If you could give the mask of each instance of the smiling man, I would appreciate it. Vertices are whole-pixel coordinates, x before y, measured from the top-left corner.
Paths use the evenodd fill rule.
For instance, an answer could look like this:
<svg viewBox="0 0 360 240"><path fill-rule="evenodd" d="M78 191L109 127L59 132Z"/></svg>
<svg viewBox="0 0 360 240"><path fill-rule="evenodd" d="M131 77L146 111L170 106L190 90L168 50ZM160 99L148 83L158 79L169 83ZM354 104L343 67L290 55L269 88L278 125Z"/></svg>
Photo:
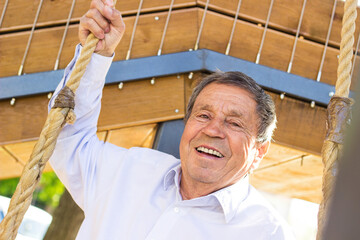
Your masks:
<svg viewBox="0 0 360 240"><path fill-rule="evenodd" d="M85 219L80 229L77 239L242 239L256 240L267 239L293 239L292 234L280 218L248 182L248 174L256 168L268 150L276 119L273 100L249 77L239 72L215 73L204 78L195 88L190 100L185 118L185 126L180 145L180 160L170 155L149 149L139 148L124 149L101 141L96 136L98 117L100 113L102 90L107 72L112 62L114 50L120 41L125 29L120 13L112 7L112 0L93 0L89 11L81 18L79 32L80 40L83 45L87 36L91 32L101 39L82 79L75 98L75 111L77 118L75 125L66 125L60 135L53 155L50 160L55 171L69 191L77 204L84 210ZM64 77L60 83L48 107L53 106L54 100L69 78L82 47L78 45L73 59L65 70Z"/></svg>
<svg viewBox="0 0 360 240"><path fill-rule="evenodd" d="M268 150L272 131L275 127L276 118L274 105L270 97L249 77L239 72L229 72L227 73L215 73L204 79L195 89L190 101L186 117L186 124L180 145L180 154L182 170L181 193L183 198L188 199L203 196L238 182L250 171L256 168ZM263 127L267 132L267 139L257 139L259 126L269 124ZM265 115L261 112L268 112L261 120L259 115ZM254 99L259 99L257 103ZM257 111L259 105L259 114Z"/></svg>

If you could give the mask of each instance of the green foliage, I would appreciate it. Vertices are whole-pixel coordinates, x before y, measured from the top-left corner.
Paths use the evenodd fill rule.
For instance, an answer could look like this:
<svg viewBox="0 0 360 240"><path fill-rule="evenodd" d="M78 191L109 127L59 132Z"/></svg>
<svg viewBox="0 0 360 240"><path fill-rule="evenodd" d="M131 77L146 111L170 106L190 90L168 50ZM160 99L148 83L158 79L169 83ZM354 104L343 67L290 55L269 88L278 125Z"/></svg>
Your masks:
<svg viewBox="0 0 360 240"><path fill-rule="evenodd" d="M19 180L19 178L11 178L13 179L9 179L1 180L0 183L0 195L8 197L11 197L15 191L17 185Z"/></svg>
<svg viewBox="0 0 360 240"><path fill-rule="evenodd" d="M48 172L43 174L42 175L39 184L35 190L33 197L33 201L32 204L38 207L51 211L57 207L61 196L64 191L64 186L57 177L54 172ZM11 197L15 191L17 185L20 178L14 178L12 179L0 180L0 195Z"/></svg>

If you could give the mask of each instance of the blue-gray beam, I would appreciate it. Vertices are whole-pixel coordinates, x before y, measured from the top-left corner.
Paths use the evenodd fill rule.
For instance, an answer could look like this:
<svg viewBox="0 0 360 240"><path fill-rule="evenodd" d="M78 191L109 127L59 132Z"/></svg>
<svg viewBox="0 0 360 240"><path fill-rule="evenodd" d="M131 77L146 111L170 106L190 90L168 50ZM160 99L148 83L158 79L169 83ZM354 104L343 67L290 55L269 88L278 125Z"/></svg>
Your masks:
<svg viewBox="0 0 360 240"><path fill-rule="evenodd" d="M240 71L250 76L262 86L268 90L280 93L285 93L290 96L307 101L314 101L320 105L327 105L330 99L329 93L335 92L334 86L316 81L268 67L205 49L195 51L183 52L170 54L113 62L106 79L106 84L116 83L169 75L179 74L198 71L208 71L213 72L218 70L225 71ZM0 78L0 100L15 97L19 97L51 92L54 91L63 74L63 70L44 72Z"/></svg>

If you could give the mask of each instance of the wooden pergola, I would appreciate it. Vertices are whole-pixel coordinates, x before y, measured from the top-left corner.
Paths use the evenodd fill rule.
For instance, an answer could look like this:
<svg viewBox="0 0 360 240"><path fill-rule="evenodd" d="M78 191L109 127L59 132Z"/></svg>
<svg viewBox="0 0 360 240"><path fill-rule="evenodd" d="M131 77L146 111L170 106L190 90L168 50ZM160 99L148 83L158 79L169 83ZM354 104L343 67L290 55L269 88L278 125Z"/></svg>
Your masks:
<svg viewBox="0 0 360 240"><path fill-rule="evenodd" d="M316 81L322 84L334 85L336 80L337 58L339 51L341 22L343 7L343 1L323 0L295 1L291 0L242 0L231 43L229 55L236 58L255 62L260 51L259 64L268 67ZM319 203L321 199L322 164L320 154L325 132L326 106L316 104L311 106L310 102L297 97L285 95L275 89L268 92L276 102L278 125L270 152L252 176L252 184L260 190ZM104 89L101 112L98 125L98 135L100 139L125 147L139 146L152 147L159 123L184 117L186 105L195 82L204 72L195 72L193 76L188 73L183 73L106 85ZM43 1L31 43L27 44L40 1L0 0L0 10L5 9L3 21L0 27L0 87L4 78L18 75L22 60L25 59L20 78L25 74L53 71L61 43L72 1ZM239 0L175 0L171 12L161 53L162 55L193 50L198 39L199 49L209 49L225 55L237 12ZM23 164L28 158L47 116L48 92L17 97L11 103L11 98L0 99L0 179L12 178L21 174ZM138 0L118 1L116 8L122 12L126 27L126 31L122 41L116 52L114 61L125 61L130 49L129 59L135 59L158 55L171 0L144 0L140 9ZM74 48L78 42L77 29L80 16L87 11L90 1L78 0L75 5L59 60L59 69L64 69L73 56ZM132 44L130 44L136 16L139 11L139 16ZM266 34L260 53L261 42L265 30ZM29 46L28 55L24 58L26 47ZM357 78L358 74L355 67L353 78ZM331 32L327 38L331 20ZM331 13L336 2L334 15ZM327 52L322 59L324 48ZM206 16L202 25L203 14ZM360 35L357 29L355 36Z"/></svg>

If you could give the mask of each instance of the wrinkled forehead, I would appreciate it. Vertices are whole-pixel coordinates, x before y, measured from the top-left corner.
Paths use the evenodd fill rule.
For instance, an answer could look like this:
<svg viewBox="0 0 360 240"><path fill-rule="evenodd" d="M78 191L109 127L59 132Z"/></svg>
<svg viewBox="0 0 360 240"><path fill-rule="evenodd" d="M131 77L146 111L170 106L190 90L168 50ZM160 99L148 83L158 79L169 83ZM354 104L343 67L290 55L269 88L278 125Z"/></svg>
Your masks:
<svg viewBox="0 0 360 240"><path fill-rule="evenodd" d="M194 109L215 110L222 110L227 112L227 114L240 116L248 114L256 114L256 103L251 92L240 87L226 84L212 83L203 88L197 98L194 105Z"/></svg>

